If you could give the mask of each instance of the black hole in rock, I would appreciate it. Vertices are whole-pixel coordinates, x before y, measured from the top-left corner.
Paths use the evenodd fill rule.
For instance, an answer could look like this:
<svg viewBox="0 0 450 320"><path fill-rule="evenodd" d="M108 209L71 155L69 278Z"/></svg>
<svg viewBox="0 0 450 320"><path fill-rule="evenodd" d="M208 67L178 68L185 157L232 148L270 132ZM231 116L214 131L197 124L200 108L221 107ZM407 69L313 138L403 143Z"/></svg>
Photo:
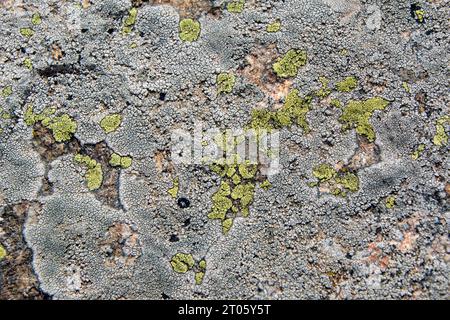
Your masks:
<svg viewBox="0 0 450 320"><path fill-rule="evenodd" d="M67 100L72 100L73 99L73 95L69 94L71 95L68 95Z"/></svg>
<svg viewBox="0 0 450 320"><path fill-rule="evenodd" d="M177 203L179 207L185 209L183 208L188 208L190 206L190 202L187 198L181 197L183 198L179 198Z"/></svg>
<svg viewBox="0 0 450 320"><path fill-rule="evenodd" d="M187 218L184 222L184 226L186 227L189 226L191 222L189 217L188 220Z"/></svg>
<svg viewBox="0 0 450 320"><path fill-rule="evenodd" d="M166 300L170 299L170 296L166 295L168 294L162 293L161 297L165 300Z"/></svg>
<svg viewBox="0 0 450 320"><path fill-rule="evenodd" d="M110 30L109 28L107 32L110 34L114 33L115 29L114 28L110 28Z"/></svg>
<svg viewBox="0 0 450 320"><path fill-rule="evenodd" d="M159 96L159 100L164 101L165 101L166 97L166 93L160 93Z"/></svg>
<svg viewBox="0 0 450 320"><path fill-rule="evenodd" d="M175 242L179 241L179 237L176 235L171 235L169 241L171 242Z"/></svg>
<svg viewBox="0 0 450 320"><path fill-rule="evenodd" d="M82 33L86 33L88 30L89 29L83 28L81 30Z"/></svg>

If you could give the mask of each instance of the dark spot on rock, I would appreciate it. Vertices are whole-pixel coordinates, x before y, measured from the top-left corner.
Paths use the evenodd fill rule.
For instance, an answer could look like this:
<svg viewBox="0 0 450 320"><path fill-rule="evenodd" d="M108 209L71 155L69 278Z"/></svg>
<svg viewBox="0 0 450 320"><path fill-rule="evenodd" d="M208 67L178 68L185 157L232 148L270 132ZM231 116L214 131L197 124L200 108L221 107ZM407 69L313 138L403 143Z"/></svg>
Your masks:
<svg viewBox="0 0 450 320"><path fill-rule="evenodd" d="M161 295L162 299L167 300L171 299L170 296L166 295L168 294L162 293Z"/></svg>
<svg viewBox="0 0 450 320"><path fill-rule="evenodd" d="M186 208L188 208L190 206L190 202L187 198L181 197L183 198L179 198L177 202L179 207L183 209Z"/></svg>
<svg viewBox="0 0 450 320"><path fill-rule="evenodd" d="M166 93L160 93L159 96L159 100L161 101L165 101L166 97Z"/></svg>
<svg viewBox="0 0 450 320"><path fill-rule="evenodd" d="M185 227L189 226L191 222L190 219L191 218L189 218L185 220L184 223L184 227Z"/></svg>
<svg viewBox="0 0 450 320"><path fill-rule="evenodd" d="M177 235L173 234L172 236L171 234L169 241L172 242L177 242L179 241L179 237Z"/></svg>
<svg viewBox="0 0 450 320"><path fill-rule="evenodd" d="M115 30L114 28L111 28L106 31L110 34L113 34Z"/></svg>

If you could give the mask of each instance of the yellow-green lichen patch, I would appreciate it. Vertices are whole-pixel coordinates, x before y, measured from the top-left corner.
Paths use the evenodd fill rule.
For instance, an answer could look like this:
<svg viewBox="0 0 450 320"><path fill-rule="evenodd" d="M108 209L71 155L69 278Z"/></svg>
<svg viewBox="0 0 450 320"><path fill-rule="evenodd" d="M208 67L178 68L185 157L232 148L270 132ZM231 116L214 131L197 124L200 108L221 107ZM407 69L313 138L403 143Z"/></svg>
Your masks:
<svg viewBox="0 0 450 320"><path fill-rule="evenodd" d="M42 124L51 130L54 138L58 142L62 142L70 140L77 129L77 124L68 114L63 114L63 115L55 117L48 121L48 123L44 123L42 120Z"/></svg>
<svg viewBox="0 0 450 320"><path fill-rule="evenodd" d="M436 133L434 137L433 138L433 142L435 145L440 147L446 145L448 142L448 135L446 132L445 124L450 124L450 117L449 115L445 115L440 118L436 121Z"/></svg>
<svg viewBox="0 0 450 320"><path fill-rule="evenodd" d="M119 154L115 153L113 153L109 162L110 165L114 167L119 167L119 166L124 169L131 167L132 163L132 158L129 156L120 156Z"/></svg>
<svg viewBox="0 0 450 320"><path fill-rule="evenodd" d="M12 87L10 86L6 86L2 89L1 94L1 95L4 99L5 98L9 96L13 93Z"/></svg>
<svg viewBox="0 0 450 320"><path fill-rule="evenodd" d="M6 257L7 253L5 248L0 244L0 260L4 259Z"/></svg>
<svg viewBox="0 0 450 320"><path fill-rule="evenodd" d="M103 180L103 173L102 168L100 163L88 156L80 154L76 154L74 157L74 160L76 163L84 165L87 169L85 176L86 181L88 189L91 191L97 190L101 187Z"/></svg>
<svg viewBox="0 0 450 320"><path fill-rule="evenodd" d="M320 181L327 181L333 178L336 175L336 171L331 165L324 163L313 168L313 175Z"/></svg>
<svg viewBox="0 0 450 320"><path fill-rule="evenodd" d="M395 206L395 202L396 198L394 196L390 196L388 197L387 197L385 202L386 208L391 209Z"/></svg>
<svg viewBox="0 0 450 320"><path fill-rule="evenodd" d="M200 285L202 284L205 273L206 272L200 271L195 273L195 281L196 285Z"/></svg>
<svg viewBox="0 0 450 320"><path fill-rule="evenodd" d="M336 196L341 196L345 197L348 191L355 192L359 190L359 178L355 173L351 172L344 168L340 170L336 170L335 168L325 162L314 167L312 171L314 177L319 181L312 183L307 184L311 187L319 186L326 190L330 193Z"/></svg>
<svg viewBox="0 0 450 320"><path fill-rule="evenodd" d="M33 25L40 25L42 22L42 20L39 12L35 12L32 16L31 21Z"/></svg>
<svg viewBox="0 0 450 320"><path fill-rule="evenodd" d="M425 19L426 11L422 9L417 9L419 10L415 10L414 13L415 17L417 22L422 23L424 23Z"/></svg>
<svg viewBox="0 0 450 320"><path fill-rule="evenodd" d="M217 88L218 94L223 93L231 93L234 87L236 79L234 74L230 73L220 73L217 77L216 81L217 83Z"/></svg>
<svg viewBox="0 0 450 320"><path fill-rule="evenodd" d="M281 29L281 23L280 21L276 21L267 25L266 30L267 32L272 33L279 32Z"/></svg>
<svg viewBox="0 0 450 320"><path fill-rule="evenodd" d="M179 179L178 177L173 180L173 184L171 188L167 191L171 196L172 198L176 199L178 197L179 187Z"/></svg>
<svg viewBox="0 0 450 320"><path fill-rule="evenodd" d="M413 160L417 160L423 152L425 149L425 144L420 144L416 150L412 153L411 157Z"/></svg>
<svg viewBox="0 0 450 320"><path fill-rule="evenodd" d="M335 98L331 100L330 103L331 106L337 108L341 108L342 104L341 104L340 100L339 100Z"/></svg>
<svg viewBox="0 0 450 320"><path fill-rule="evenodd" d="M403 82L402 85L403 89L408 93L411 93L411 90L409 84L407 82Z"/></svg>
<svg viewBox="0 0 450 320"><path fill-rule="evenodd" d="M219 188L212 198L213 203L211 211L207 218L221 220L223 233L227 234L230 230L233 224L234 219L240 212L243 217L247 217L249 213L249 207L253 201L255 190L255 180L258 168L254 165L248 162L237 164L214 164L211 169L222 176L223 180Z"/></svg>
<svg viewBox="0 0 450 320"><path fill-rule="evenodd" d="M107 134L116 131L120 125L122 121L122 116L119 114L112 114L105 117L100 121L100 125L101 127Z"/></svg>
<svg viewBox="0 0 450 320"><path fill-rule="evenodd" d="M305 50L290 49L283 57L279 58L273 65L273 70L279 77L284 78L294 77L297 76L298 71L300 67L306 65L307 61L307 54Z"/></svg>
<svg viewBox="0 0 450 320"><path fill-rule="evenodd" d="M26 58L25 60L24 58L23 64L27 69L32 70L33 68L32 60L30 58Z"/></svg>
<svg viewBox="0 0 450 320"><path fill-rule="evenodd" d="M325 77L321 76L323 77L319 77L319 82L321 83L322 87L316 92L316 96L320 98L324 98L328 97L331 93L331 89L329 89L328 85L330 81Z"/></svg>
<svg viewBox="0 0 450 320"><path fill-rule="evenodd" d="M172 258L170 263L174 271L178 273L185 273L194 267L195 262L191 254L180 253L176 253Z"/></svg>
<svg viewBox="0 0 450 320"><path fill-rule="evenodd" d="M34 35L34 31L30 28L21 28L19 31L22 36L28 38L32 37Z"/></svg>
<svg viewBox="0 0 450 320"><path fill-rule="evenodd" d="M268 179L264 180L260 185L260 189L261 187L262 189L267 191L269 189L273 186L272 185Z"/></svg>
<svg viewBox="0 0 450 320"><path fill-rule="evenodd" d="M372 126L369 121L370 118L376 110L384 110L389 104L389 102L382 98L376 97L363 101L350 101L346 107L344 108L343 113L339 119L343 124L343 130L347 130L355 127L357 133L364 136L372 143L375 139L375 132Z"/></svg>
<svg viewBox="0 0 450 320"><path fill-rule="evenodd" d="M179 36L182 41L192 42L197 40L199 37L201 30L200 22L197 21L189 18L188 19L184 19L180 21L179 26Z"/></svg>
<svg viewBox="0 0 450 320"><path fill-rule="evenodd" d="M310 109L311 99L309 98L301 98L297 89L291 90L286 98L283 108L276 111L269 111L265 109L257 110L256 109L252 111L252 117L250 125L252 129L263 129L269 131L274 128L289 127L294 124L296 124L304 129L305 133L310 131L306 116Z"/></svg>
<svg viewBox="0 0 450 320"><path fill-rule="evenodd" d="M127 34L131 33L132 29L136 22L137 18L138 11L136 7L135 9L134 7L129 10L129 14L128 15L125 19L123 23L122 33Z"/></svg>
<svg viewBox="0 0 450 320"><path fill-rule="evenodd" d="M357 88L358 82L358 81L355 76L350 76L341 81L336 84L336 89L341 92L350 92Z"/></svg>
<svg viewBox="0 0 450 320"><path fill-rule="evenodd" d="M241 13L244 9L245 4L245 0L238 0L236 1L232 1L227 4L227 11L231 13Z"/></svg>

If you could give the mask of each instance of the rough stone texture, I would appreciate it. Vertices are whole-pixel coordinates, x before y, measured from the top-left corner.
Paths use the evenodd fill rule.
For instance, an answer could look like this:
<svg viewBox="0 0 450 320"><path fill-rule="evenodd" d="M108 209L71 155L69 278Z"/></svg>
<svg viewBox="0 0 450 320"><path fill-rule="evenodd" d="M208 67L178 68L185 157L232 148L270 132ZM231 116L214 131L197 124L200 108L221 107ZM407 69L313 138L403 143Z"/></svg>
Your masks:
<svg viewBox="0 0 450 320"><path fill-rule="evenodd" d="M8 254L0 263L0 298L159 299L219 298L226 299L449 299L449 144L439 147L433 144L437 119L449 114L448 75L448 2L439 0L416 0L426 12L424 24L411 15L411 1L343 0L247 0L243 12L236 15L225 10L227 1L31 0L0 0L0 90L11 85L12 95L0 97L0 108L11 116L0 121L0 242ZM280 109L289 90L296 88L305 96L321 89L321 76L330 80L330 89L350 75L358 78L358 88L348 93L333 90L327 98L314 97L307 117L311 131L307 134L298 126L281 129L281 173L270 178L272 187L267 191L257 187L249 218L237 218L228 234L223 236L221 225L207 217L221 179L205 166L172 164L170 150L172 129L193 130L195 121L202 121L204 129L245 127L249 123L252 109ZM377 136L372 144L352 130L342 131L339 120L342 110L329 104L333 97L345 106L349 100L364 100L379 95L391 103L384 111L376 111L370 120ZM312 168L324 162L356 171L360 180L359 190L342 198L308 185L313 180ZM57 108L57 114L69 114L78 124L77 132L69 142L55 143L46 128L26 125L23 117L30 103L38 113L50 106ZM271 68L276 59L292 48L307 50L308 61L295 78L277 79ZM103 188L90 193L83 178L85 169L73 162L74 155L81 151L99 161L105 169ZM190 253L196 261L208 261L202 285L195 285L193 272L176 274L169 263L176 252ZM179 39L179 20L186 17L198 19L201 24L200 38L190 44ZM216 76L223 71L237 75L233 93L217 95ZM121 113L123 120L118 130L106 135L99 123L107 114ZM128 170L108 167L107 158L112 152L133 157L133 164ZM189 198L190 206L182 210L167 192L176 177L180 180L179 196ZM123 22L133 5L139 9L131 34L122 34ZM266 26L279 18L282 31L266 33ZM39 11L43 23L33 26L30 18ZM410 155L422 144L426 147L416 161ZM20 28L30 28L35 32L30 38L20 35ZM395 196L395 206L389 210L384 202L388 196ZM27 57L32 60L32 71L22 64Z"/></svg>

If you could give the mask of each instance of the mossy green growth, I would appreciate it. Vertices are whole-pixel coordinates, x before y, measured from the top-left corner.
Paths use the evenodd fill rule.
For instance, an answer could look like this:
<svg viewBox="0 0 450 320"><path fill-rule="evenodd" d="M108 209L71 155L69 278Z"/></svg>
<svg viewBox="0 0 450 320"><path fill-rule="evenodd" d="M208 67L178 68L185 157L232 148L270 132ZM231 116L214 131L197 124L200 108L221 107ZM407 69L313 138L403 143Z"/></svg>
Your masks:
<svg viewBox="0 0 450 320"><path fill-rule="evenodd" d="M180 253L176 253L172 258L170 263L174 271L178 273L185 273L191 269L192 269L195 263L195 262L191 254Z"/></svg>
<svg viewBox="0 0 450 320"><path fill-rule="evenodd" d="M231 13L241 13L244 9L245 4L245 0L239 0L237 1L232 1L227 4L227 11Z"/></svg>
<svg viewBox="0 0 450 320"><path fill-rule="evenodd" d="M330 165L325 163L323 163L313 168L313 175L318 179L323 182L323 181L327 181L335 177L336 173L335 169Z"/></svg>
<svg viewBox="0 0 450 320"><path fill-rule="evenodd" d="M199 268L202 270L206 270L207 264L206 259L205 261L204 259L200 261L199 264Z"/></svg>
<svg viewBox="0 0 450 320"><path fill-rule="evenodd" d="M38 25L42 23L42 20L39 12L35 12L32 16L32 17L31 21L33 25Z"/></svg>
<svg viewBox="0 0 450 320"><path fill-rule="evenodd" d="M24 37L29 38L33 36L34 35L34 31L30 28L20 28L20 34Z"/></svg>
<svg viewBox="0 0 450 320"><path fill-rule="evenodd" d="M0 260L4 259L6 257L7 253L5 248L0 244Z"/></svg>
<svg viewBox="0 0 450 320"><path fill-rule="evenodd" d="M281 23L280 21L276 21L267 25L266 30L267 32L271 33L275 33L280 31L281 29Z"/></svg>
<svg viewBox="0 0 450 320"><path fill-rule="evenodd" d="M172 198L176 199L178 195L179 189L179 179L178 177L173 180L173 184L171 188L167 191L171 196Z"/></svg>
<svg viewBox="0 0 450 320"><path fill-rule="evenodd" d="M54 138L58 142L62 142L70 140L77 129L77 124L68 114L63 114L63 115L52 118L54 119L49 120L48 124L45 124L44 121L42 123L51 130Z"/></svg>
<svg viewBox="0 0 450 320"><path fill-rule="evenodd" d="M97 190L101 187L103 180L103 173L102 168L100 163L88 156L80 154L76 154L74 157L75 162L86 166L87 170L85 174L85 177L87 184L88 189L91 191Z"/></svg>
<svg viewBox="0 0 450 320"><path fill-rule="evenodd" d="M226 182L222 181L220 186L217 192L212 196L213 204L211 213L209 213L208 218L213 219L217 219L224 220L228 211L233 205L232 200L228 197L231 193L231 189L230 185Z"/></svg>
<svg viewBox="0 0 450 320"><path fill-rule="evenodd" d="M417 160L423 152L425 149L425 144L420 144L416 150L412 153L411 157L413 160Z"/></svg>
<svg viewBox="0 0 450 320"><path fill-rule="evenodd" d="M122 121L122 116L119 114L112 114L107 116L106 116L100 121L100 125L101 127L107 134L116 131L120 125Z"/></svg>
<svg viewBox="0 0 450 320"><path fill-rule="evenodd" d="M201 30L200 22L197 21L189 18L188 19L184 19L180 21L179 26L179 36L182 41L192 42L197 40L199 37Z"/></svg>
<svg viewBox="0 0 450 320"><path fill-rule="evenodd" d="M13 91L12 90L12 86L5 86L2 90L1 92L1 96L4 98L6 98L11 95L12 95Z"/></svg>
<svg viewBox="0 0 450 320"><path fill-rule="evenodd" d="M321 83L322 87L316 92L316 96L320 98L324 98L328 97L331 93L331 91L328 86L330 81L325 77L321 76L323 77L319 77L319 82Z"/></svg>
<svg viewBox="0 0 450 320"><path fill-rule="evenodd" d="M236 79L234 74L230 73L220 73L217 77L216 81L218 89L217 88L218 94L223 93L231 93L233 90L235 83Z"/></svg>
<svg viewBox="0 0 450 320"><path fill-rule="evenodd" d="M425 19L425 14L426 14L425 10L421 9L417 10L414 11L414 12L416 19L419 23L424 23Z"/></svg>
<svg viewBox="0 0 450 320"><path fill-rule="evenodd" d="M395 202L396 198L394 196L390 196L388 197L387 197L385 202L386 208L391 209L395 206Z"/></svg>
<svg viewBox="0 0 450 320"><path fill-rule="evenodd" d="M449 115L445 115L440 118L436 121L436 133L434 137L433 138L433 143L437 146L441 147L447 144L448 142L448 135L446 132L445 124L450 124L450 117Z"/></svg>
<svg viewBox="0 0 450 320"><path fill-rule="evenodd" d="M27 69L32 70L33 68L32 60L30 58L26 58L25 60L24 58L23 64Z"/></svg>
<svg viewBox="0 0 450 320"><path fill-rule="evenodd" d="M118 166L123 167L121 168L125 169L129 168L132 164L132 158L129 156L120 156L119 154L115 153L113 153L109 162L110 165L115 167Z"/></svg>
<svg viewBox="0 0 450 320"><path fill-rule="evenodd" d="M298 71L300 67L306 65L307 61L307 53L303 50L291 49L282 57L277 59L277 60L273 65L273 70L279 77L284 78L294 77L297 76Z"/></svg>
<svg viewBox="0 0 450 320"><path fill-rule="evenodd" d="M384 99L379 97L375 97L364 101L350 101L346 107L344 108L343 113L339 119L343 124L343 130L347 130L353 127L356 127L356 132L359 134L365 136L372 143L375 139L375 133L373 128L369 121L370 118L376 110L383 110L389 105L388 101Z"/></svg>
<svg viewBox="0 0 450 320"><path fill-rule="evenodd" d="M122 31L124 34L128 34L131 33L132 29L136 22L137 18L138 11L136 7L135 9L134 7L129 10L129 14L128 15L124 21Z"/></svg>
<svg viewBox="0 0 450 320"><path fill-rule="evenodd" d="M358 81L355 76L350 76L341 81L336 84L336 89L341 92L350 92L357 88L358 82Z"/></svg>

